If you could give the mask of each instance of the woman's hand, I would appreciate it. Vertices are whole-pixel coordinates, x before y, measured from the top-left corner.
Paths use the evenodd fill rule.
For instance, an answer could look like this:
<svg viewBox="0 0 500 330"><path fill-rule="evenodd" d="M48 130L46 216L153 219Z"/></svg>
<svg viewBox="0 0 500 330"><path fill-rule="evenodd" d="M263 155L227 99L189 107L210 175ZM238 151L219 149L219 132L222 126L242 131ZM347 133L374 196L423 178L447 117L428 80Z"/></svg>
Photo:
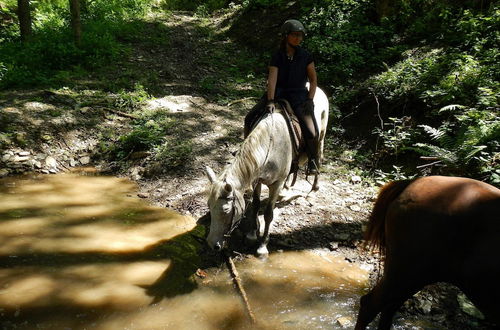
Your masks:
<svg viewBox="0 0 500 330"><path fill-rule="evenodd" d="M274 100L268 100L267 104L266 105L266 111L270 113L273 113L274 112L276 107L275 104Z"/></svg>

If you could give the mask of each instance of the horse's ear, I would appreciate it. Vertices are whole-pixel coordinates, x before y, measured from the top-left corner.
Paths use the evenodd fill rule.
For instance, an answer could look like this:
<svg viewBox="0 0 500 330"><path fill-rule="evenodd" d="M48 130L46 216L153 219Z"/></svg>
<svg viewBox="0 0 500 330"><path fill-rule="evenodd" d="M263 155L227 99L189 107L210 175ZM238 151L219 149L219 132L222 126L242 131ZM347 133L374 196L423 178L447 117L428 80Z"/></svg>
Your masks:
<svg viewBox="0 0 500 330"><path fill-rule="evenodd" d="M208 166L207 167L206 165L205 170L210 182L212 183L216 180L216 176L213 170Z"/></svg>
<svg viewBox="0 0 500 330"><path fill-rule="evenodd" d="M233 188L231 184L230 183L226 183L224 186L224 190L222 194L223 194L224 197L229 197L231 194L233 190Z"/></svg>

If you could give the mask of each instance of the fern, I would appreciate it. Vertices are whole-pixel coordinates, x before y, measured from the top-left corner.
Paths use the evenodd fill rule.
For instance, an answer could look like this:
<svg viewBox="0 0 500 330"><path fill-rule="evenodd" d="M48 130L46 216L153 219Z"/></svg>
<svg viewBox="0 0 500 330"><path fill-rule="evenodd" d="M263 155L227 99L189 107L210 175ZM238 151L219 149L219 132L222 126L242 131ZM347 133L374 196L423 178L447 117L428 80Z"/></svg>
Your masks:
<svg viewBox="0 0 500 330"><path fill-rule="evenodd" d="M440 128L437 129L427 125L419 125L419 127L423 128L424 131L430 135L433 140L439 140L442 136L446 134L446 131Z"/></svg>
<svg viewBox="0 0 500 330"><path fill-rule="evenodd" d="M451 165L455 166L459 159L455 151L446 149L435 145L424 143L417 143L413 145L418 148L413 150L419 150L424 152L428 156L432 156L437 158L447 165Z"/></svg>
<svg viewBox="0 0 500 330"><path fill-rule="evenodd" d="M421 155L435 157L446 166L462 172L466 172L472 168L476 167L482 172L492 176L495 172L495 166L498 162L494 160L498 151L498 142L500 139L500 122L495 114L458 105L451 105L442 108L440 111L451 111L460 110L460 113L453 115L454 120L445 122L444 124L437 128L426 125L418 125L429 137L431 142L427 142L415 143L411 149Z"/></svg>
<svg viewBox="0 0 500 330"><path fill-rule="evenodd" d="M466 109L467 107L462 105L454 104L450 105L448 105L439 109L438 113L446 112L449 111L453 111L457 109Z"/></svg>

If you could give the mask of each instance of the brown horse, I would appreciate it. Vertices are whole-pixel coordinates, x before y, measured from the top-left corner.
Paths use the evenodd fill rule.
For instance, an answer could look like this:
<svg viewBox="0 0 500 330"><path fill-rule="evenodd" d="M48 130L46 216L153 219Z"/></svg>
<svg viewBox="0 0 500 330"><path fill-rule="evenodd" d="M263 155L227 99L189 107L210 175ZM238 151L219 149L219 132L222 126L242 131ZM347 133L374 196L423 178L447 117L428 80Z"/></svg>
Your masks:
<svg viewBox="0 0 500 330"><path fill-rule="evenodd" d="M500 323L500 286L498 282L500 278L500 190L488 184L468 178L433 176L412 180L390 182L382 188L375 203L365 235L367 243L380 250L385 257L383 276L370 292L361 298L360 309L355 329L365 329L378 313L381 313L378 329L390 329L393 316L403 302L427 285L436 282L448 282L460 288L486 317L495 323Z"/></svg>

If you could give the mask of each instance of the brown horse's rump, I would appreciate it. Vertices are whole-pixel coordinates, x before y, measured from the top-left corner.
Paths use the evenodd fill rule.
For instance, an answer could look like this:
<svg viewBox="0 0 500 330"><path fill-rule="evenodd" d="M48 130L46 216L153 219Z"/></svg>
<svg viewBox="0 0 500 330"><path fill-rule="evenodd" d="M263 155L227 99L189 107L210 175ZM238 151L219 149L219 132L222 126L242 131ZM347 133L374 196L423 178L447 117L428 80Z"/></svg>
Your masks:
<svg viewBox="0 0 500 330"><path fill-rule="evenodd" d="M428 284L441 281L449 282L459 287L488 318L495 322L500 322L498 311L500 311L500 258L500 190L488 184L468 178L431 176L409 181L399 181L390 183L382 188L373 209L365 236L369 245L379 248L385 255L384 274L373 290L362 298L356 329L364 329L380 311L379 329L390 329L393 315L405 300Z"/></svg>

